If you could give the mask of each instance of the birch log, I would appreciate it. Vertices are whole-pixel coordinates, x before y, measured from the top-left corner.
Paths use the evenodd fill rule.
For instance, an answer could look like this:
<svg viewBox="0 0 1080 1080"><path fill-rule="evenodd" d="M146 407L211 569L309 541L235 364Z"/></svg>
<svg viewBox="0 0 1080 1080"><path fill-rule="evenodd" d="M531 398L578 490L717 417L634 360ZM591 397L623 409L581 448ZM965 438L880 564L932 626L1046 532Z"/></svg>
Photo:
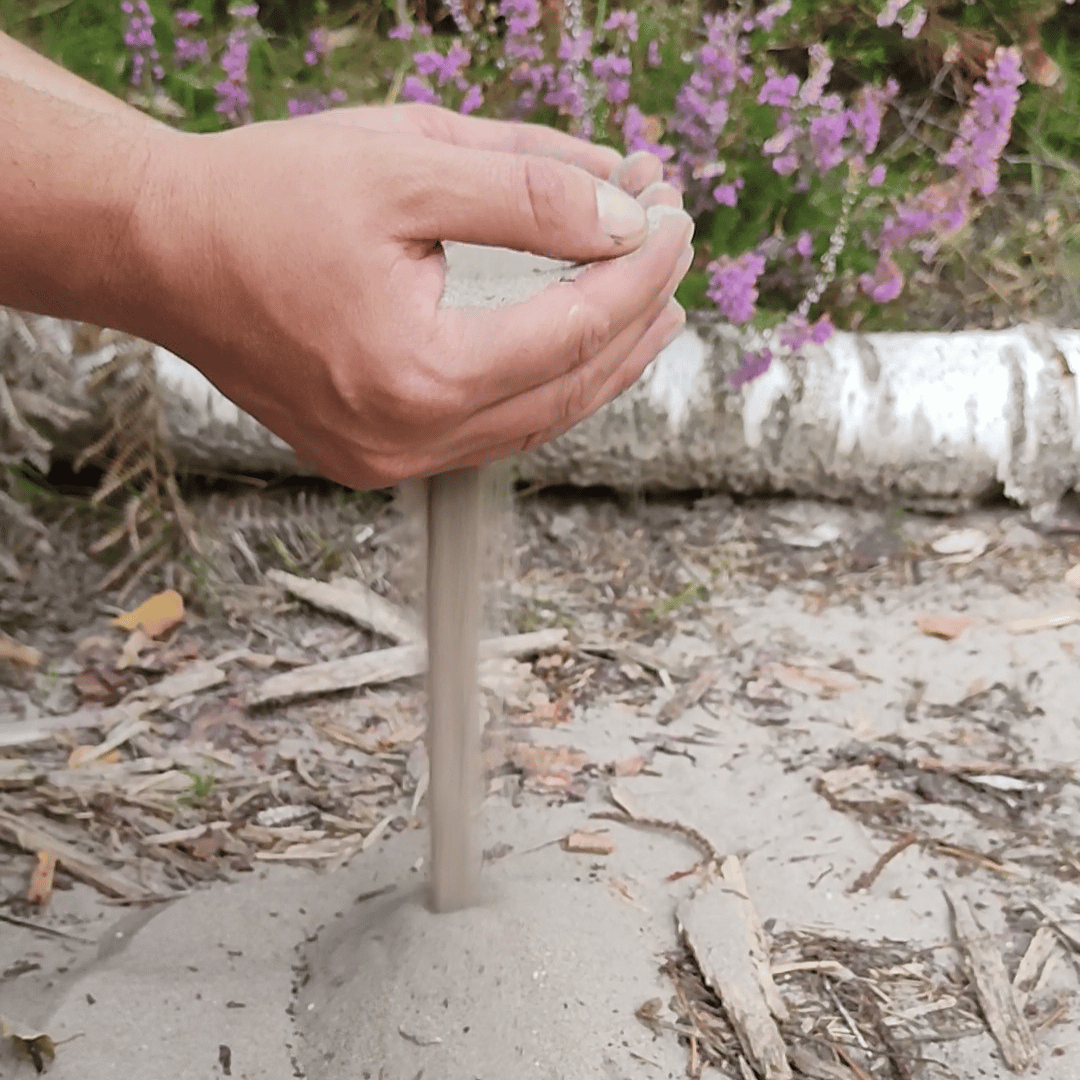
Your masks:
<svg viewBox="0 0 1080 1080"><path fill-rule="evenodd" d="M740 390L729 383L742 358L738 332L712 315L698 314L629 392L558 440L518 459L521 478L551 484L600 485L635 491L722 489L743 493L789 492L826 497L893 496L918 505L948 507L973 503L1000 493L1036 511L1051 511L1065 493L1080 489L1080 331L1027 324L1007 330L942 333L838 333L824 346L808 346L797 358L775 362L766 375ZM150 349L167 409L169 433L179 462L194 470L307 474L288 446L227 400L193 368L166 350L121 338L80 353L78 325L0 311L0 371L28 367L27 349L53 370L69 371L67 392L57 396L53 379L49 395L60 407L86 407L81 387L90 371L123 348ZM448 291L488 292L504 300L521 299L579 271L577 267L499 250L448 245ZM94 425L72 426L65 449L70 453Z"/></svg>

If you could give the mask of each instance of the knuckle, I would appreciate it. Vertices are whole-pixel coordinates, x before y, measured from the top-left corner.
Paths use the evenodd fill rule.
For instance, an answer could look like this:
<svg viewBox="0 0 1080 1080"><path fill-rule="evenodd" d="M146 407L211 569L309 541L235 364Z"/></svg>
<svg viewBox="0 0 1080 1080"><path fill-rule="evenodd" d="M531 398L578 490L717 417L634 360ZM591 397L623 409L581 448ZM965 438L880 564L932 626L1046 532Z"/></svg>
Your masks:
<svg viewBox="0 0 1080 1080"><path fill-rule="evenodd" d="M598 356L610 340L612 329L610 314L602 309L592 306L582 305L579 309L577 335L576 355L578 364L587 364Z"/></svg>
<svg viewBox="0 0 1080 1080"><path fill-rule="evenodd" d="M544 232L562 227L565 221L571 197L570 184L570 172L543 158L523 156L520 163L527 209L538 230Z"/></svg>

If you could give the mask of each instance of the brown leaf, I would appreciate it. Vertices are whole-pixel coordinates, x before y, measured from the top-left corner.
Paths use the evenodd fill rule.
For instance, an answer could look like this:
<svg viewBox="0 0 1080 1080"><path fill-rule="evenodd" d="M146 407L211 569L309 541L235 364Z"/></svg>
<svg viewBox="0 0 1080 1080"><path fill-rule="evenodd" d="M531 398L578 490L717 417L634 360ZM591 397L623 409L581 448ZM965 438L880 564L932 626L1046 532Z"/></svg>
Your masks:
<svg viewBox="0 0 1080 1080"><path fill-rule="evenodd" d="M57 860L56 855L50 851L44 850L38 853L36 862L30 878L26 899L29 904L45 905L51 897Z"/></svg>
<svg viewBox="0 0 1080 1080"><path fill-rule="evenodd" d="M72 749L67 761L67 768L77 768L87 763L104 764L116 764L122 759L118 750L112 750L100 756L96 754L97 747L92 745L77 745Z"/></svg>
<svg viewBox="0 0 1080 1080"><path fill-rule="evenodd" d="M140 627L151 638L159 638L182 621L184 617L184 600L176 590L166 590L149 598L137 607L125 613L114 620L113 625L129 631Z"/></svg>
<svg viewBox="0 0 1080 1080"><path fill-rule="evenodd" d="M107 705L115 704L120 698L126 685L126 678L113 670L93 668L83 671L74 677L73 685L80 697L81 704L88 705L102 704Z"/></svg>
<svg viewBox="0 0 1080 1080"><path fill-rule="evenodd" d="M566 836L563 840L562 846L566 851L583 854L602 855L609 855L614 852L616 846L614 840L604 832L594 832L575 830Z"/></svg>
<svg viewBox="0 0 1080 1080"><path fill-rule="evenodd" d="M8 661L29 668L35 668L41 663L42 655L38 650L20 643L0 631L0 661Z"/></svg>
<svg viewBox="0 0 1080 1080"><path fill-rule="evenodd" d="M185 846L192 856L201 860L208 860L217 856L223 850L224 841L219 831L215 830L193 841Z"/></svg>
<svg viewBox="0 0 1080 1080"><path fill-rule="evenodd" d="M566 746L542 746L525 743L517 743L510 746L508 752L509 761L528 777L549 776L563 776L569 778L588 763L588 756L582 752Z"/></svg>
<svg viewBox="0 0 1080 1080"><path fill-rule="evenodd" d="M612 772L617 777L629 777L639 775L645 767L648 761L641 755L617 761L612 764Z"/></svg>
<svg viewBox="0 0 1080 1080"><path fill-rule="evenodd" d="M807 695L828 698L857 689L862 685L854 676L825 667L798 667L781 664L772 664L772 677L783 686Z"/></svg>
<svg viewBox="0 0 1080 1080"><path fill-rule="evenodd" d="M922 615L917 621L917 627L924 634L946 640L951 640L957 637L966 629L974 624L974 620L964 616L948 616Z"/></svg>

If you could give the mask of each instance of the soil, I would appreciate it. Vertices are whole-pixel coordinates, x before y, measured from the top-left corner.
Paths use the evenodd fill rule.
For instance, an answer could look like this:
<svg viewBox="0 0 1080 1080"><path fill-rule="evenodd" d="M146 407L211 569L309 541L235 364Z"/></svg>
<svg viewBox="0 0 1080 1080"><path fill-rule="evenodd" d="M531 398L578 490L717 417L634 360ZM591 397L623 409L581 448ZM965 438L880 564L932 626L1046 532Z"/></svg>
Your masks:
<svg viewBox="0 0 1080 1080"><path fill-rule="evenodd" d="M79 757L122 729L88 726L0 749L0 819L45 830L141 893L118 900L81 881L78 860L61 860L45 905L25 900L36 857L8 826L0 876L0 1015L57 1045L50 1076L98 1080L132 1065L148 1076L257 1078L659 1077L760 1075L732 1013L707 985L703 946L679 931L685 903L708 903L717 864L742 867L786 1017L775 1023L796 1076L865 1080L1011 1076L947 900L968 901L1038 1051L1030 1075L1065 1080L1080 1072L1076 956L1080 946L1080 728L1077 724L1080 594L1064 577L1080 560L1076 533L1045 534L1008 507L937 519L892 508L714 497L642 503L582 492L520 495L514 525L517 570L501 590L517 630L565 626L569 637L554 651L484 667L488 787L483 809L485 901L469 910L433 916L422 901L427 857L422 680L410 679L261 710L244 707L244 693L279 670L393 644L290 598L265 578L272 567L315 578L346 571L406 608L417 576L407 531L395 506L308 492L305 497L192 498L205 556L158 567L123 598L90 591L103 568L83 554L92 530L75 515L19 557L25 580L4 585L0 629L43 654L36 667L0 661L0 736L51 717L132 703L166 678L215 660L224 678L150 710L103 761L79 766ZM185 619L162 639L136 648L111 617L170 584L188 601ZM0 1076L33 1075L34 1063L0 1058Z"/></svg>

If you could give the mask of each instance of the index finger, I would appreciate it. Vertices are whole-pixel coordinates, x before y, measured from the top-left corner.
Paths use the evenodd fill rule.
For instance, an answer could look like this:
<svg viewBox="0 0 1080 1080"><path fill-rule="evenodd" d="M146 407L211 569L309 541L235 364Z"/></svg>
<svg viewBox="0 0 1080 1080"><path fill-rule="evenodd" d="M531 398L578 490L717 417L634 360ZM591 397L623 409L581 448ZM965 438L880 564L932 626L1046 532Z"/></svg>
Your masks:
<svg viewBox="0 0 1080 1080"><path fill-rule="evenodd" d="M461 114L433 106L399 106L412 110L428 136L465 148L552 157L582 168L603 179L607 179L623 160L623 156L611 148L598 145L541 124L500 120Z"/></svg>

